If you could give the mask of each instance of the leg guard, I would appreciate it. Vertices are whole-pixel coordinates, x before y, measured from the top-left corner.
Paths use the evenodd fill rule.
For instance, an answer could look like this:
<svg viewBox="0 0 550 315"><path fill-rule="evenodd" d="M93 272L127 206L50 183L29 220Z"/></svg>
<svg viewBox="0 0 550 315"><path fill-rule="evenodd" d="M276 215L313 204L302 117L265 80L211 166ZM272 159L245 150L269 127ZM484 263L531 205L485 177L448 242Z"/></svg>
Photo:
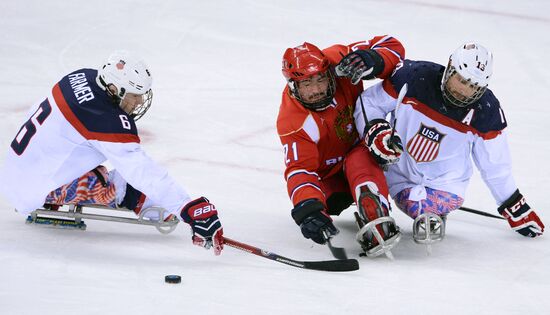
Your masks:
<svg viewBox="0 0 550 315"><path fill-rule="evenodd" d="M450 212L458 208L463 204L464 200L459 196L449 192L434 189L427 187L420 187L424 192L421 197L417 198L412 197L411 194L412 189L410 188L405 189L396 194L393 198L398 208L413 219L424 213L432 213L441 216L445 216Z"/></svg>
<svg viewBox="0 0 550 315"><path fill-rule="evenodd" d="M74 180L70 183L62 186L51 192L48 195L45 200L45 204L50 205L50 207L55 208L53 205L73 204L73 205L96 204L114 208L116 207L116 192L115 185L108 180L108 174L106 168L100 165L93 170Z"/></svg>
<svg viewBox="0 0 550 315"><path fill-rule="evenodd" d="M368 257L374 257L385 253L388 258L393 259L393 255L391 254L391 250L399 242L401 235L399 229L395 223L394 219L389 216L389 208L386 200L382 200L374 183L370 182L358 187L358 208L359 212L356 216L357 223L360 229L356 235L357 240Z"/></svg>

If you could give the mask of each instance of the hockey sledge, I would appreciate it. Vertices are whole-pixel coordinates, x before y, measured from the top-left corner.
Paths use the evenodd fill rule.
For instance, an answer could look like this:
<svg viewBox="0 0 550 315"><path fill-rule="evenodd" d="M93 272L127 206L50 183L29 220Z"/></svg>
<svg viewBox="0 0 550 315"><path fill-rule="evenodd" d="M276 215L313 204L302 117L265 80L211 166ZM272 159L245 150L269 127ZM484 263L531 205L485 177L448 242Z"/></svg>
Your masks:
<svg viewBox="0 0 550 315"><path fill-rule="evenodd" d="M429 213L423 213L415 218L413 225L413 238L416 243L420 244L424 244L426 247L427 254L431 256L432 250L432 244L439 242L443 240L445 236L446 216L441 217L435 214Z"/></svg>
<svg viewBox="0 0 550 315"><path fill-rule="evenodd" d="M157 219L162 218L168 213L165 209L158 207L151 207L141 211L137 219L134 212L126 208L111 208L99 205L66 205L56 210L51 210L42 208L34 211L27 217L26 224L33 224L44 225L61 228L86 230L86 225L83 219L145 225L154 226L161 234L168 234L175 230L179 221L174 215L170 219L164 220ZM106 212L112 213L117 211L119 215L111 215L103 214Z"/></svg>

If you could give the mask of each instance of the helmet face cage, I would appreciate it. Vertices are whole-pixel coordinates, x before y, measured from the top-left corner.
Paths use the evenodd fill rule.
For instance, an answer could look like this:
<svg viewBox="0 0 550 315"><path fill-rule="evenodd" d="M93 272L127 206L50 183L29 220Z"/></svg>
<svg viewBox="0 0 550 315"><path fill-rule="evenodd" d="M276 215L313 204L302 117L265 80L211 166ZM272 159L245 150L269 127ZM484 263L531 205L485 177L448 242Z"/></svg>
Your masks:
<svg viewBox="0 0 550 315"><path fill-rule="evenodd" d="M488 86L481 86L476 83L474 83L470 80L464 79L456 70L456 68L449 63L448 67L445 71L442 82L442 93L445 101L452 105L463 108L468 106L472 104L481 98L485 92ZM447 85L449 80L452 76L457 76L461 83L470 85L469 86L475 90L475 91L471 96L458 98L451 92L449 90Z"/></svg>
<svg viewBox="0 0 550 315"><path fill-rule="evenodd" d="M293 97L297 100L306 108L317 111L321 111L327 108L331 103L335 93L336 87L334 76L330 69L325 72L329 80L329 84L326 92L326 96L320 100L315 102L308 102L304 100L299 91L298 86L298 82L292 79L291 78L288 82L289 89Z"/></svg>
<svg viewBox="0 0 550 315"><path fill-rule="evenodd" d="M492 53L482 46L476 43L470 42L462 45L451 54L450 58L441 82L441 89L445 102L458 107L466 107L478 101L483 95L487 88L492 74L493 60ZM450 90L449 83L451 79L457 81L461 84L470 88L474 92L467 96Z"/></svg>
<svg viewBox="0 0 550 315"><path fill-rule="evenodd" d="M130 115L134 120L135 121L136 121L145 115L145 114L149 109L152 103L153 95L152 89L151 89L142 95L143 99L143 103L137 106Z"/></svg>

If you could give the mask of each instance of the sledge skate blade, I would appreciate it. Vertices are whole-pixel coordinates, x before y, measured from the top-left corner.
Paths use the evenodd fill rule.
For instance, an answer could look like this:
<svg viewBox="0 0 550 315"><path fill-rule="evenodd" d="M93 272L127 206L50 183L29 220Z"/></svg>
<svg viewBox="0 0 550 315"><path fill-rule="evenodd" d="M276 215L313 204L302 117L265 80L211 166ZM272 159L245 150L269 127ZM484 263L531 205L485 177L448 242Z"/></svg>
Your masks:
<svg viewBox="0 0 550 315"><path fill-rule="evenodd" d="M379 224L386 222L390 222L395 224L395 220L390 217L383 217L374 220L362 226L356 235L356 239L361 245L362 239L362 235L366 233L367 231L371 231L378 242L378 245L364 252L364 256L371 257L375 257L379 256L383 254L390 260L394 260L393 252L392 254L391 250L400 242L402 234L397 228L396 234L389 238L384 240L382 236L376 227ZM357 225L360 225L359 221Z"/></svg>
<svg viewBox="0 0 550 315"><path fill-rule="evenodd" d="M415 218L413 225L413 239L415 243L420 244L424 244L425 246L427 256L430 256L432 253L432 245L438 242L441 242L445 237L445 230L446 224L445 219L437 215L429 213L424 213Z"/></svg>
<svg viewBox="0 0 550 315"><path fill-rule="evenodd" d="M87 226L84 221L80 220L75 220L59 218L54 218L38 216L33 217L32 215L29 215L26 220L26 224L34 224L47 227L66 229L71 229L86 230Z"/></svg>

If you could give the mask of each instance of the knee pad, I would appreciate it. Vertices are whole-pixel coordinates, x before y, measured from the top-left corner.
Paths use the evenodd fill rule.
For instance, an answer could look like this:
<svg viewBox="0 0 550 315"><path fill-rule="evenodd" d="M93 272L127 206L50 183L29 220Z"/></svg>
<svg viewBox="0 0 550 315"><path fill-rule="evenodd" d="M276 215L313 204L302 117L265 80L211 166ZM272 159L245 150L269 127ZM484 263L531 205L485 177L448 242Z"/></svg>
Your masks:
<svg viewBox="0 0 550 315"><path fill-rule="evenodd" d="M330 215L334 215L339 216L342 211L346 209L352 204L354 200L350 193L344 192L337 192L332 194L328 197L326 201L327 207L327 213Z"/></svg>

